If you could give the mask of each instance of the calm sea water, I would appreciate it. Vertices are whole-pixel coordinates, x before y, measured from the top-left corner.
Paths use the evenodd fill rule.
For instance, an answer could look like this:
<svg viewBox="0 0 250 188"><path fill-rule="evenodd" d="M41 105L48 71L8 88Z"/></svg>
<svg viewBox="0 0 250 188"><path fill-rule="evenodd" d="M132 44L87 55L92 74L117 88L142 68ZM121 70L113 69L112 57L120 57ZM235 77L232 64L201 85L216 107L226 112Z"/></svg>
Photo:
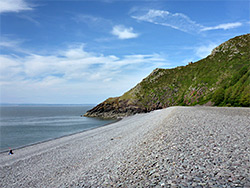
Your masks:
<svg viewBox="0 0 250 188"><path fill-rule="evenodd" d="M65 106L0 106L0 151L8 150L8 148L12 148L12 149L25 146L36 143L64 136L102 126L109 123L114 122L114 120L104 120L93 118L82 117L80 116L93 107L94 106L70 106Z"/></svg>

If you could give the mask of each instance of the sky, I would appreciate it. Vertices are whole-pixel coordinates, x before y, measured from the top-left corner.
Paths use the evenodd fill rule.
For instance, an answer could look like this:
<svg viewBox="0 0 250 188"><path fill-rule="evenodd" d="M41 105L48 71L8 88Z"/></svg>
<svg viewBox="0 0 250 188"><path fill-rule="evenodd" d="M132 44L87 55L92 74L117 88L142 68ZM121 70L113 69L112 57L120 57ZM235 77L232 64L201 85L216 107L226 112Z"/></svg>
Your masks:
<svg viewBox="0 0 250 188"><path fill-rule="evenodd" d="M133 87L149 74L156 68L172 68L186 65L191 61L195 62L209 55L213 48L235 36L250 33L250 0L209 0L205 1L199 0L140 0L136 1L126 0L0 0L0 103L37 104L97 104L110 97L119 96Z"/></svg>

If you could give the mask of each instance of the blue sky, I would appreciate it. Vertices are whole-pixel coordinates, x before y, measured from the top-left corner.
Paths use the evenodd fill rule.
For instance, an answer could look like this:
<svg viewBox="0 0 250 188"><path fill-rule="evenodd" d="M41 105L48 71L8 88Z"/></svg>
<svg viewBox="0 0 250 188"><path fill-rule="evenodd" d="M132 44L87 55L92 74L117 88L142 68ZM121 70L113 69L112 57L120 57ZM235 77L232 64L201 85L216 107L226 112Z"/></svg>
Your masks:
<svg viewBox="0 0 250 188"><path fill-rule="evenodd" d="M207 56L213 48L230 38L250 32L250 4L248 0L218 0L207 1L197 0L193 1L185 0L178 1L170 0L145 0L135 1L125 0L121 1L109 0L73 0L0 0L1 33L0 48L0 77L1 103L40 103L63 104L95 104L101 102L107 98L121 95L133 87L156 68L171 68L186 65L191 61L196 61Z"/></svg>

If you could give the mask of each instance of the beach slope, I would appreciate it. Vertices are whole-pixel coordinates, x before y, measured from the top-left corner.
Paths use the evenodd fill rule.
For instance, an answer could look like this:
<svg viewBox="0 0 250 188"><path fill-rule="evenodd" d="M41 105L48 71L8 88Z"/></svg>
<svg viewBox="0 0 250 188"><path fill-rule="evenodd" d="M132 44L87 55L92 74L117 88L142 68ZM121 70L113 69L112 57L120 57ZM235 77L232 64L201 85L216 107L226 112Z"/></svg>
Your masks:
<svg viewBox="0 0 250 188"><path fill-rule="evenodd" d="M250 163L249 159L250 147L250 108L187 107L171 107L165 109L127 117L118 122L102 127L81 133L19 149L14 151L14 155L10 156L6 153L0 153L0 187L119 187L152 187L157 186L168 187L172 186L195 187L199 186L216 187L224 185L231 187L250 187L249 171Z"/></svg>

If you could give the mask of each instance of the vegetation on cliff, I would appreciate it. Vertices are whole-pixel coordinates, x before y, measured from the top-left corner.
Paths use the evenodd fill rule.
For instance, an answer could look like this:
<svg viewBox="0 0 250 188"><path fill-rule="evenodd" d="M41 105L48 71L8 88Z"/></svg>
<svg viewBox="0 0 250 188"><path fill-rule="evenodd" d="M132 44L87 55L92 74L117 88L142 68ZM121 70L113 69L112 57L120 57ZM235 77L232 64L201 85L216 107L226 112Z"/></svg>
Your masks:
<svg viewBox="0 0 250 188"><path fill-rule="evenodd" d="M85 116L93 117L114 118L130 115L137 113L148 112L153 110L165 108L170 106L185 105L191 106L196 105L234 106L239 106L250 107L250 34L235 37L215 48L209 56L201 60L186 66L182 66L171 69L155 69L152 73L133 88L120 97L110 98L101 103L86 113Z"/></svg>

